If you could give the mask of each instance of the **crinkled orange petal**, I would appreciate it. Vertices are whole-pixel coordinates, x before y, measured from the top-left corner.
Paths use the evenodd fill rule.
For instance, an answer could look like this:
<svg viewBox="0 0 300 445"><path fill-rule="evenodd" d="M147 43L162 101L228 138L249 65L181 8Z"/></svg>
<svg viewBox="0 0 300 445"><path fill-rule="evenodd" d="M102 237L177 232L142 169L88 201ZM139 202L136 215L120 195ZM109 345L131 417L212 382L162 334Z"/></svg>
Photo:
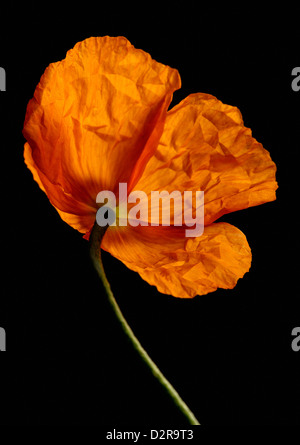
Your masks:
<svg viewBox="0 0 300 445"><path fill-rule="evenodd" d="M63 220L71 226L81 232L86 233L88 227L92 227L94 225L96 209L76 200L70 195L66 195L60 186L52 183L48 180L47 176L42 173L37 167L33 161L31 148L27 142L24 148L24 155L25 163L32 173L34 179L38 184L41 189L45 192ZM62 208L68 211L62 211L61 208Z"/></svg>
<svg viewBox="0 0 300 445"><path fill-rule="evenodd" d="M251 252L245 236L238 228L226 223L215 223L205 227L203 235L196 238L186 238L184 230L179 227L154 227L148 226L109 228L104 237L101 247L123 262L129 268L139 273L142 278L150 284L156 286L159 292L172 295L181 298L191 298L197 295L202 295L214 291L218 288L233 288L238 280L249 270L251 263Z"/></svg>
<svg viewBox="0 0 300 445"><path fill-rule="evenodd" d="M180 77L176 70L155 61L144 51L134 48L125 37L93 37L76 44L74 48L68 52L64 60L49 65L36 88L33 99L28 103L23 133L30 146L32 160L28 163L29 169L39 171L39 180L51 201L60 211L74 215L81 215L89 221L89 214L73 208L78 201L89 208L96 207L95 199L100 190L108 190L115 191L119 182L131 182L131 188L142 173L145 165L156 148L162 132L168 106L171 100L173 91L180 87ZM83 220L79 224L84 232L90 229ZM67 196L71 196L71 203L67 202Z"/></svg>
<svg viewBox="0 0 300 445"><path fill-rule="evenodd" d="M204 190L204 202L205 224L209 224L224 214L277 199L274 191L278 188L275 179L276 166L271 159L268 151L252 137L250 129L245 127L239 110L235 107L225 105L217 99L211 95L198 93L189 96L168 112L163 133L158 148L148 163L135 189L145 191L149 196L151 190L165 190L170 192L174 190Z"/></svg>

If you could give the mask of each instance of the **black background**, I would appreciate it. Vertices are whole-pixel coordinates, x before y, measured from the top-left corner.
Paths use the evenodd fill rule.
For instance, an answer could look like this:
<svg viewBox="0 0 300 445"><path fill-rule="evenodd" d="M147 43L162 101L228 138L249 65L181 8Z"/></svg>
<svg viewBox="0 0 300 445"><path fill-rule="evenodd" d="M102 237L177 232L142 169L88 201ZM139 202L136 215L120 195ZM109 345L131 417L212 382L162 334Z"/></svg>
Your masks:
<svg viewBox="0 0 300 445"><path fill-rule="evenodd" d="M0 93L1 163L1 214L2 252L0 311L0 324L7 332L7 354L1 354L2 424L21 425L94 425L121 428L130 425L142 426L185 427L186 422L131 348L114 318L89 261L87 243L81 235L64 223L36 184L23 162L23 137L21 132L27 103L47 65L65 57L65 53L79 41L91 36L124 35L137 47L149 52L154 59L178 69L182 79L182 89L175 93L171 107L192 92L212 93L225 103L240 107L246 126L252 128L253 134L269 151L278 168L278 198L275 202L227 215L222 219L235 225L245 233L253 252L252 268L233 290L221 290L186 301L163 295L108 254L103 255L105 269L123 313L142 344L204 425L300 425L300 354L291 350L291 330L300 324L298 280L299 270L299 189L300 93L291 90L292 68L300 66L299 53L300 32L296 22L300 7L263 9L244 5L230 9L223 6L205 6L200 2L169 3L164 9L162 3L114 4L109 7L100 2L69 5L67 11L52 3L42 9L40 2L26 2L26 6L1 7L0 65L6 69L7 91Z"/></svg>

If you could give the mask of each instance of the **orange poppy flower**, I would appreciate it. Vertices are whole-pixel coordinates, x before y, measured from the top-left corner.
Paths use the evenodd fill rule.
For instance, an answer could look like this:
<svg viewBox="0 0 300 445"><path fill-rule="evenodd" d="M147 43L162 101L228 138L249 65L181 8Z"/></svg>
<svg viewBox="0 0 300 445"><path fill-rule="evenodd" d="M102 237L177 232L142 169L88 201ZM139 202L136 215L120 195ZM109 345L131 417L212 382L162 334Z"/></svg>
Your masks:
<svg viewBox="0 0 300 445"><path fill-rule="evenodd" d="M213 96L200 93L191 95L168 111L173 92L180 87L180 76L176 70L155 61L147 53L132 46L125 37L106 37L88 39L75 45L62 61L50 65L43 75L27 108L23 133L26 139L24 155L26 163L40 187L45 193L64 221L88 237L95 220L97 210L96 197L100 190L109 190L117 193L119 183L128 183L128 191L141 190L149 194L155 190L204 190L204 233L198 238L186 238L184 227L143 226L108 227L101 246L161 292L183 298L187 298L213 291L219 288L233 288L238 280L250 269L251 251L244 234L234 226L223 222L214 223L221 215L276 199L275 166L268 152L251 136L251 130L245 127L239 109L225 105Z"/></svg>

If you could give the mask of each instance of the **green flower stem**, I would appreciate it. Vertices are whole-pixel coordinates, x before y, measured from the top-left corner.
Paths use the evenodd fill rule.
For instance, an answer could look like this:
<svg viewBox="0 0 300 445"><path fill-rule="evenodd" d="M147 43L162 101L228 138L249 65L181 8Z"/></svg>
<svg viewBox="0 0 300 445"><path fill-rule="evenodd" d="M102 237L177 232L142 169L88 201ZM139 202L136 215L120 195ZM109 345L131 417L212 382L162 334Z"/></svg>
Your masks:
<svg viewBox="0 0 300 445"><path fill-rule="evenodd" d="M164 376L157 366L149 356L134 334L123 315L114 297L109 283L105 274L101 258L101 242L106 229L99 226L95 223L90 236L90 253L93 264L103 284L107 296L112 308L122 327L125 333L130 340L133 346L147 366L150 368L153 374L171 397L174 402L191 425L200 425L200 424L194 415L170 383Z"/></svg>

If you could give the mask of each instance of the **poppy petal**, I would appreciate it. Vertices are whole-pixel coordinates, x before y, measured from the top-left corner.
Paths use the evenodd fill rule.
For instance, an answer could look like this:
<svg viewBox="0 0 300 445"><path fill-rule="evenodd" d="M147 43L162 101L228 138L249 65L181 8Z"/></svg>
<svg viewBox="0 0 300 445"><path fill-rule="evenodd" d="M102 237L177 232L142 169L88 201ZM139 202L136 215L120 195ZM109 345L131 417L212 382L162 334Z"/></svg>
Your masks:
<svg viewBox="0 0 300 445"><path fill-rule="evenodd" d="M42 191L46 193L52 204L56 209L63 220L71 226L81 232L86 233L88 227L92 226L95 220L95 216L96 210L83 203L76 200L70 195L66 195L63 190L59 185L51 183L47 177L37 167L33 160L31 148L27 142L24 148L24 159L27 166L33 175L34 180L37 182ZM65 211L61 210L62 207Z"/></svg>
<svg viewBox="0 0 300 445"><path fill-rule="evenodd" d="M51 190L44 185L44 178L62 190L65 195L57 194L55 198L50 194L50 202L62 200L54 205L62 211L69 213L70 209L66 202L66 196L72 196L75 201L96 208L95 199L100 190L115 190L119 182L131 182L132 186L141 174L145 165L156 148L163 129L164 122L173 91L180 87L180 76L176 70L155 61L145 52L135 48L123 37L91 37L77 44L68 52L64 60L49 65L36 88L33 99L28 104L23 132L32 150L32 165L44 175L40 179L47 193Z"/></svg>
<svg viewBox="0 0 300 445"><path fill-rule="evenodd" d="M197 295L202 295L214 291L218 288L233 288L238 280L250 269L251 261L251 251L245 236L240 230L229 224L219 222L205 227L203 235L196 238L186 238L184 229L175 227L129 227L109 228L104 237L101 247L123 262L129 268L139 273L142 278L150 284L156 286L159 292L172 295L181 298L191 298Z"/></svg>
<svg viewBox="0 0 300 445"><path fill-rule="evenodd" d="M277 199L274 191L278 188L275 179L276 166L271 159L268 151L252 137L251 130L245 127L239 110L235 107L225 105L213 96L206 94L198 93L189 96L168 112L163 133L158 148L148 163L135 189L144 191L149 195L151 190L165 190L170 192L174 190L204 190L204 204L205 224L210 224L224 214Z"/></svg>

